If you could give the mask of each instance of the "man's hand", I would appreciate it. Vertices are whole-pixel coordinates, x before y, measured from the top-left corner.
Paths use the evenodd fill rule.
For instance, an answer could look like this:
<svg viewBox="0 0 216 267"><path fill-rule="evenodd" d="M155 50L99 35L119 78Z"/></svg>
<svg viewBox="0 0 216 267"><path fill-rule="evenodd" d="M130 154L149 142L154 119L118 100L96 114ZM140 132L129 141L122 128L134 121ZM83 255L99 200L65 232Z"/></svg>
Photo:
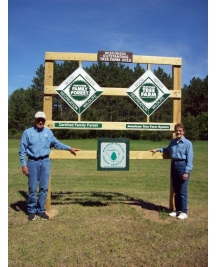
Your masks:
<svg viewBox="0 0 216 267"><path fill-rule="evenodd" d="M72 148L71 147L70 152L76 156L76 151L80 151L81 150L76 148Z"/></svg>
<svg viewBox="0 0 216 267"><path fill-rule="evenodd" d="M23 166L22 169L23 175L24 173L27 177L29 173L28 168L27 166Z"/></svg>

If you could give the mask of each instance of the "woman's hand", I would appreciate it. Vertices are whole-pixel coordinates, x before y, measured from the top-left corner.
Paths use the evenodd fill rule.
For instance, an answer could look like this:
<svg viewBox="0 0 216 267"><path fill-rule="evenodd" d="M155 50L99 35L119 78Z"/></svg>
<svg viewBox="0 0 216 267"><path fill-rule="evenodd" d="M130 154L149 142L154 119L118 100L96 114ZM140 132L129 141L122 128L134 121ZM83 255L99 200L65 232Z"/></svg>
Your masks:
<svg viewBox="0 0 216 267"><path fill-rule="evenodd" d="M188 173L184 173L182 179L185 180L188 178Z"/></svg>
<svg viewBox="0 0 216 267"><path fill-rule="evenodd" d="M157 151L157 149L154 149L149 151L153 153L151 154L154 155Z"/></svg>

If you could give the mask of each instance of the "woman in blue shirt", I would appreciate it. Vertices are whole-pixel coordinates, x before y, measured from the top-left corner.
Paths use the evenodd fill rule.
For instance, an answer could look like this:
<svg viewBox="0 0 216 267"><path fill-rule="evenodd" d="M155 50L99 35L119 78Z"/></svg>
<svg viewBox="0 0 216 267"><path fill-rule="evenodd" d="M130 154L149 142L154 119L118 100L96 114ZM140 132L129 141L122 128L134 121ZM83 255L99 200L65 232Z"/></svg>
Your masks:
<svg viewBox="0 0 216 267"><path fill-rule="evenodd" d="M170 213L169 212L169 216L176 217L179 219L188 219L188 185L190 177L190 172L193 168L193 151L192 142L185 138L184 134L185 132L185 126L181 123L177 123L174 128L175 132L176 138L172 139L167 148L159 148L150 150L153 154L157 152L169 152L171 160L171 179L174 192L174 197L176 210Z"/></svg>

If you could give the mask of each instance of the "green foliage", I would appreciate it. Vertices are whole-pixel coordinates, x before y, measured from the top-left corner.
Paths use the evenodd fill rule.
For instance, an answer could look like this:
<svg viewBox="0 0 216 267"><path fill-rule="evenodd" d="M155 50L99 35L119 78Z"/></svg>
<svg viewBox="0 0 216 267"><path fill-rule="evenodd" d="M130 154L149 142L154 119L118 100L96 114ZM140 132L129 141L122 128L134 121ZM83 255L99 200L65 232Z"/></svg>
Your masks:
<svg viewBox="0 0 216 267"><path fill-rule="evenodd" d="M185 119L184 117L182 121L185 126L186 130L185 131L185 137L191 140L197 140L199 135L199 125L197 119L189 113L188 113Z"/></svg>
<svg viewBox="0 0 216 267"><path fill-rule="evenodd" d="M40 65L36 72L36 74L37 76L33 78L32 82L33 82L32 86L31 87L42 92L43 94L44 88L44 79L45 69L43 65Z"/></svg>
<svg viewBox="0 0 216 267"><path fill-rule="evenodd" d="M208 140L208 75L206 78L202 80L199 78L193 78L188 86L184 85L182 92L182 122L187 126L187 133L193 141L197 139L204 140Z"/></svg>
<svg viewBox="0 0 216 267"><path fill-rule="evenodd" d="M193 78L188 86L184 85L184 87L182 91L182 103L183 101L182 115L185 116L190 112L191 115L196 117L202 113L203 112L208 112L208 76L206 76L206 77L203 81L199 78Z"/></svg>
<svg viewBox="0 0 216 267"><path fill-rule="evenodd" d="M36 111L43 109L44 74L45 69L43 65L40 65L36 72L36 77L33 78L33 84L25 90L22 88L15 90L9 98L9 115L8 119L9 131L9 138L19 138L24 129L31 126L33 122L33 116ZM187 133L194 139L207 140L208 136L208 76L203 80L197 78L193 78L188 86L184 85L182 92L182 121L190 124L185 127L192 129ZM82 115L82 121L108 121L131 122L147 122L147 117L143 112L129 97L107 96L101 95ZM99 62L83 69L102 87L124 88L128 88L146 71L138 64L132 69L121 63L111 62L107 63L103 62ZM55 130L56 138L86 138L109 137L127 137L136 140L143 139L158 140L169 139L170 133L163 132L137 131L87 131ZM77 121L77 115L59 95L53 95L53 102L52 119L64 121ZM54 63L54 86L58 86L70 75L78 68L79 64L77 61L59 61ZM172 122L173 104L173 99L169 98L150 116L150 122ZM172 90L172 77L166 73L160 66L154 73L158 79L170 90Z"/></svg>
<svg viewBox="0 0 216 267"><path fill-rule="evenodd" d="M206 112L202 112L201 114L197 116L197 119L196 117L199 127L199 139L202 140L208 140L208 113Z"/></svg>
<svg viewBox="0 0 216 267"><path fill-rule="evenodd" d="M166 74L162 68L160 67L159 66L157 70L154 70L154 73L157 78L170 90L172 89L172 79L170 75Z"/></svg>
<svg viewBox="0 0 216 267"><path fill-rule="evenodd" d="M9 138L14 138L18 135L17 134L22 132L26 127L30 127L33 123L33 119L35 112L35 110L42 110L41 92L33 88L28 88L30 89L25 90L22 88L15 90L11 96L9 97L8 116Z"/></svg>
<svg viewBox="0 0 216 267"><path fill-rule="evenodd" d="M64 61L62 62L56 63L55 61L54 66L54 78L53 82L54 86L58 86L59 85L69 76L77 69L79 65L77 61Z"/></svg>
<svg viewBox="0 0 216 267"><path fill-rule="evenodd" d="M144 71L137 63L137 65L134 70L134 71L127 66L123 64L114 62L109 63L99 62L97 64L95 63L91 66L90 67L86 67L85 70L101 87L112 87L127 88L131 85L136 81L136 77L140 74L143 75Z"/></svg>

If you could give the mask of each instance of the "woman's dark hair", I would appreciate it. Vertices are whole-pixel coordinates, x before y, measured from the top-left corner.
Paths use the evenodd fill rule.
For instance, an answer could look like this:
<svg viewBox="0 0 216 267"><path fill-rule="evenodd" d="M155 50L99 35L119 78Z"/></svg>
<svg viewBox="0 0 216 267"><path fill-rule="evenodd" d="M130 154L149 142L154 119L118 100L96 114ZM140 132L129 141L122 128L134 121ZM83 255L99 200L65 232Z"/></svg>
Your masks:
<svg viewBox="0 0 216 267"><path fill-rule="evenodd" d="M185 126L181 123L177 123L174 128L175 131L177 128L182 128L185 133Z"/></svg>

